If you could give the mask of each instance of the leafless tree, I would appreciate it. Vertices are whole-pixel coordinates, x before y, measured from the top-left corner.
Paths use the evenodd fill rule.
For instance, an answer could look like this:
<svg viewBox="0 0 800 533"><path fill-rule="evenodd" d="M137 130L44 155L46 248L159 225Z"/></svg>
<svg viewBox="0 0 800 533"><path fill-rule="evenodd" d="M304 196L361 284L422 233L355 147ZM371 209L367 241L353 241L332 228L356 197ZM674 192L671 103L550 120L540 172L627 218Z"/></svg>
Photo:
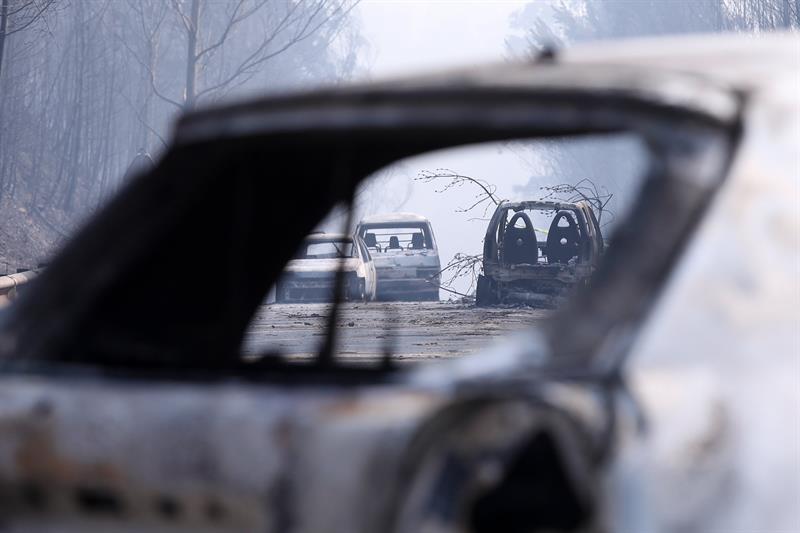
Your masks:
<svg viewBox="0 0 800 533"><path fill-rule="evenodd" d="M8 38L12 35L23 31L40 21L48 10L55 4L57 0L0 0L0 74L2 74L2 69L5 52L5 45Z"/></svg>
<svg viewBox="0 0 800 533"><path fill-rule="evenodd" d="M440 278L440 289L444 290L449 293L468 298L473 298L475 292L477 279L482 267L483 254L469 254L457 252L453 257L439 272ZM465 292L458 291L454 288L456 283L462 280L466 280L469 284Z"/></svg>
<svg viewBox="0 0 800 533"><path fill-rule="evenodd" d="M614 195L608 191L606 187L598 185L588 178L584 178L573 184L563 183L550 186L550 185L539 187L543 192L540 198L544 200L555 200L567 202L575 202L583 200L589 203L593 209L597 217L598 223L602 223L603 214L608 213L613 219L614 213L606 208Z"/></svg>
<svg viewBox="0 0 800 533"><path fill-rule="evenodd" d="M55 242L117 188L138 152L152 153L157 158L176 114L191 106L250 91L264 92L294 83L332 81L348 76L354 67L353 57L359 50L358 32L349 13L356 0L229 0L215 1L193 0L0 0L0 66L0 213L0 239L6 243L8 234L21 243L28 238L31 250L42 249L33 243ZM4 246L0 259L11 257Z"/></svg>
<svg viewBox="0 0 800 533"><path fill-rule="evenodd" d="M485 218L488 209L499 204L503 200L496 195L497 187L485 180L461 174L450 169L440 168L432 171L424 170L420 171L415 180L425 183L444 182L443 186L434 192L442 193L455 188L460 188L466 185L471 185L477 187L478 191L474 197L474 202L468 206L456 208L456 212L463 213L467 213L472 211L477 208L482 208L482 213Z"/></svg>
<svg viewBox="0 0 800 533"><path fill-rule="evenodd" d="M192 108L201 100L213 100L252 79L264 64L311 38L331 38L344 26L347 16L357 4L358 0L322 0L271 2L267 0L235 0L218 5L206 3L199 0L139 1L129 0L133 8L138 14L146 43L152 43L145 57L131 49L134 58L147 72L153 93L160 99L178 109ZM159 60L163 59L154 49L162 34L174 31L165 20L167 11L177 26L185 52L183 63L183 83L172 91L159 83ZM157 16L145 17L148 6L150 12L157 11Z"/></svg>

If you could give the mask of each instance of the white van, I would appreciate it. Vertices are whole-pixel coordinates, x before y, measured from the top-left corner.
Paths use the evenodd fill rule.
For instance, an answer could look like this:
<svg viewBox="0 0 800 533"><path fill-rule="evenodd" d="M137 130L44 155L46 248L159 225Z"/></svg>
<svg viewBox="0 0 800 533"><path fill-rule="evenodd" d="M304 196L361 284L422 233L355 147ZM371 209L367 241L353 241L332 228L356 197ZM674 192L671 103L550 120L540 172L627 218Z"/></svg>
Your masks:
<svg viewBox="0 0 800 533"><path fill-rule="evenodd" d="M421 215L409 213L394 213L366 217L358 224L356 235L361 238L369 250L375 265L377 276L377 297L381 300L422 300L437 301L439 297L439 289L441 265L435 238L429 220Z"/></svg>

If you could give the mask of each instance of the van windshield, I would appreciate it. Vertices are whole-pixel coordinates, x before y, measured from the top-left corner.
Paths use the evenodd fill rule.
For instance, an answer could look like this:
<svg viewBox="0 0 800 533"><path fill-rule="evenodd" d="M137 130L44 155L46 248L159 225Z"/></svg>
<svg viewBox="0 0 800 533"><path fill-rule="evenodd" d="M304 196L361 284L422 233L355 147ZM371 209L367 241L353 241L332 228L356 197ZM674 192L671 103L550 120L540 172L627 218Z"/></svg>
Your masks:
<svg viewBox="0 0 800 533"><path fill-rule="evenodd" d="M430 250L434 248L432 233L427 223L366 223L361 226L359 234L364 240L371 253L389 253L395 250Z"/></svg>

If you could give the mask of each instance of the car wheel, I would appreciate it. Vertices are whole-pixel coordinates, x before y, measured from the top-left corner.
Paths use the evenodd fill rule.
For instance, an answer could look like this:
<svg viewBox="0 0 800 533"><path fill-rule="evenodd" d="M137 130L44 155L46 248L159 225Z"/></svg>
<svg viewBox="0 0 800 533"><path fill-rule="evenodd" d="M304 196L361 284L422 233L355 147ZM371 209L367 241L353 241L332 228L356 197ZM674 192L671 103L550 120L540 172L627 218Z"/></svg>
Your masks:
<svg viewBox="0 0 800 533"><path fill-rule="evenodd" d="M476 306L481 307L485 307L497 304L497 299L493 289L491 280L482 275L478 276L476 291Z"/></svg>

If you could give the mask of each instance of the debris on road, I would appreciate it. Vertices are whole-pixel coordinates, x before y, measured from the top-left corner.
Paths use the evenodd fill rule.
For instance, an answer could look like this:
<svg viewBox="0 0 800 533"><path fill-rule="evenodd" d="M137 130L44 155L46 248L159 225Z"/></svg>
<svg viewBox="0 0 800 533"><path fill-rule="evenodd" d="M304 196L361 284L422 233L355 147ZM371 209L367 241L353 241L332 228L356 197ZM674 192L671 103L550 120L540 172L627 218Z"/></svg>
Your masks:
<svg viewBox="0 0 800 533"><path fill-rule="evenodd" d="M356 362L372 362L381 357L386 338L393 341L393 358L407 362L421 361L478 352L496 337L527 328L549 316L549 311L523 307L504 306L487 309L468 305L445 302L375 302L365 306L357 306L348 303L342 304L340 325L339 358ZM324 332L328 304L303 304L266 305L259 309L250 327L244 350L251 357L267 352L276 352L295 358L312 357L318 348L318 334Z"/></svg>

